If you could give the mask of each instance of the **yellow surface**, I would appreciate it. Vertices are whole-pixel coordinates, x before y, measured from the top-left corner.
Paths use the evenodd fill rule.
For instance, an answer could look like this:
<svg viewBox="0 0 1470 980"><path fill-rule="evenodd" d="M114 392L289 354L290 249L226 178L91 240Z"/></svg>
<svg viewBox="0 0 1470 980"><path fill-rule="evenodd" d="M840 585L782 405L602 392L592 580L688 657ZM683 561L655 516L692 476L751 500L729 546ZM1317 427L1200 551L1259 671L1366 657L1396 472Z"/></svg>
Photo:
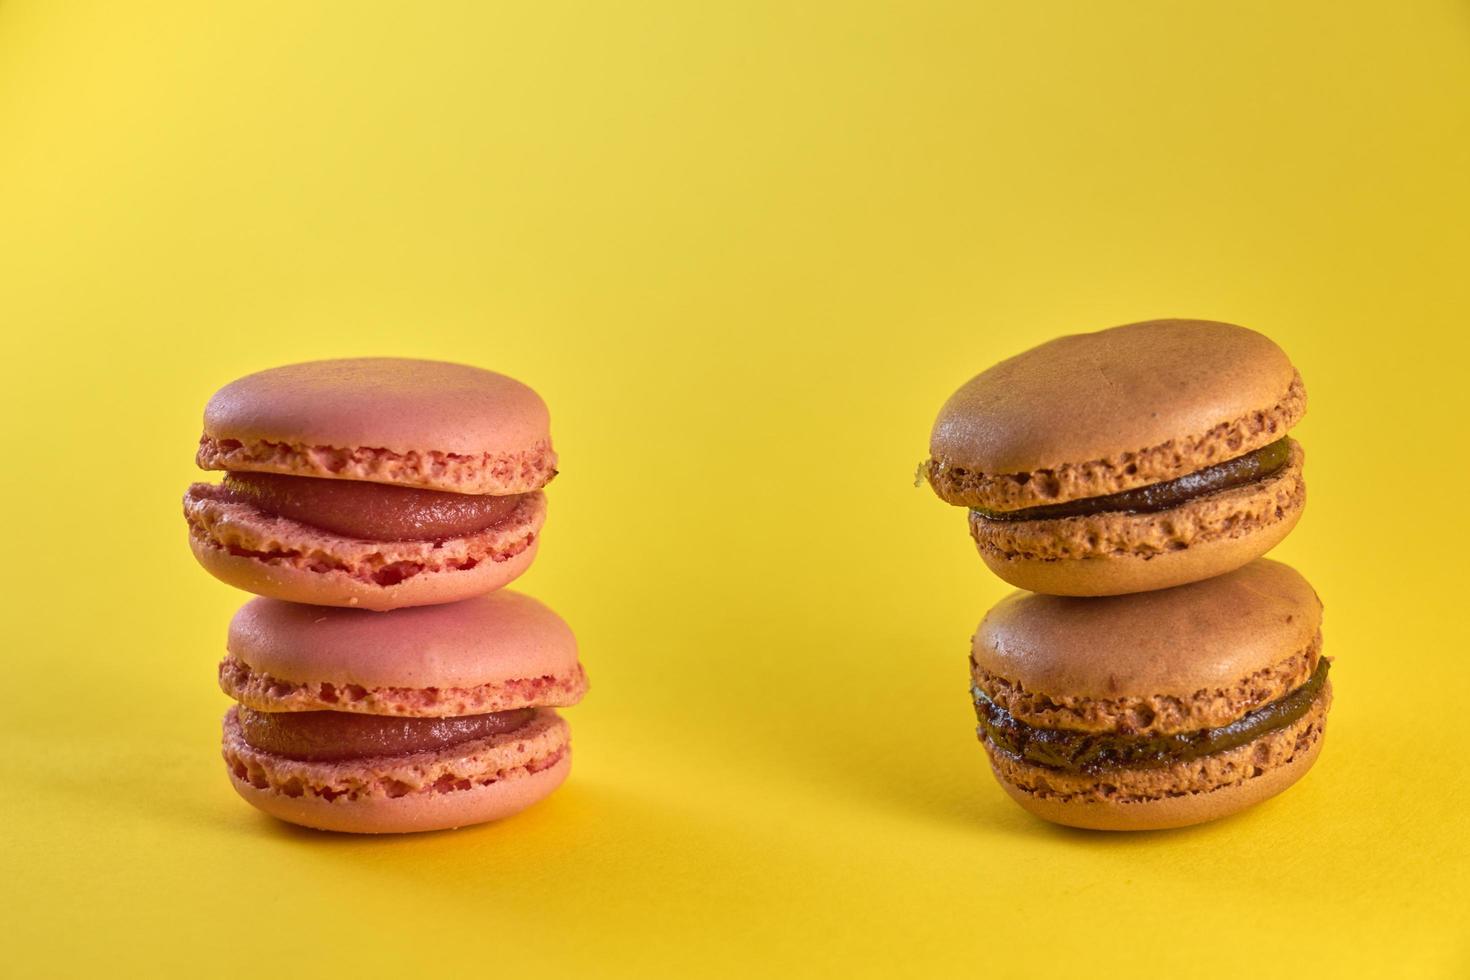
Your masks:
<svg viewBox="0 0 1470 980"><path fill-rule="evenodd" d="M1470 243L1470 9L1463 3L566 4L4 3L0 5L0 332L4 346L4 747L0 973L8 975L966 976L1470 976L1470 879L1464 509ZM1056 334L1167 314L1233 319L1270 333L1307 377L1310 508L1278 556L1298 566L1325 596L1338 699L1320 766L1294 790L1241 817L1188 832L1103 837L1042 826L1003 798L974 743L965 669L967 636L1004 589L976 560L960 512L910 484L934 413L953 388L991 362ZM459 359L513 373L546 395L564 462L541 559L522 583L577 627L595 690L570 716L578 754L571 783L543 806L497 826L431 836L367 840L300 832L269 821L234 798L216 754L215 664L237 595L192 565L179 512L204 400L227 379L280 362L372 352Z"/></svg>

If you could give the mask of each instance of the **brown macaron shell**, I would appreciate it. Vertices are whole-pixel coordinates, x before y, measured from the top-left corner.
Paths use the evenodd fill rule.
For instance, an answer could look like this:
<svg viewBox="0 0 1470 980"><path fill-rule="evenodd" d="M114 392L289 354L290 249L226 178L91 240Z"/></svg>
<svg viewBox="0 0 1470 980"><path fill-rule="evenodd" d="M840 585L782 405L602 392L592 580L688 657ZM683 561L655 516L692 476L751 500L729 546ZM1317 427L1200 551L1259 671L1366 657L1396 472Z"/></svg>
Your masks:
<svg viewBox="0 0 1470 980"><path fill-rule="evenodd" d="M1001 774L1006 770L996 764L995 753L987 746L993 770L1006 793L1028 812L1049 822L1082 829L1116 831L1167 830L1192 826L1233 815L1283 792L1302 778L1316 762L1326 737L1321 722L1305 730L1285 761L1258 773L1253 759L1259 750L1253 745L1236 751L1243 757L1235 763L1244 778L1218 782L1209 791L1131 798L1119 794L1117 798L1084 800L1029 790ZM1330 704L1330 684L1321 708L1323 715Z"/></svg>
<svg viewBox="0 0 1470 980"><path fill-rule="evenodd" d="M1153 513L1110 512L1049 520L991 521L971 511L969 529L984 563L1006 582L1026 590L1064 596L1110 596L1174 587L1235 569L1268 552L1294 529L1304 511L1306 499L1302 448L1292 440L1290 460L1282 469L1257 482L1193 498L1177 506Z"/></svg>
<svg viewBox="0 0 1470 980"><path fill-rule="evenodd" d="M1258 449L1282 437L1306 412L1306 395L1301 379L1283 351L1267 337L1243 327L1204 320L1155 320L1058 338L999 363L962 386L943 406L932 431L927 475L937 495L951 504L1005 511L1101 496L1171 480Z"/></svg>
<svg viewBox="0 0 1470 980"><path fill-rule="evenodd" d="M1220 577L1175 588L1136 595L1085 599L1017 592L1000 603L984 618L971 646L971 682L1018 721L1033 727L1130 736L1174 735L1222 727L1301 688L1316 670L1321 654L1321 604L1311 586L1289 566L1262 559ZM1059 771L1021 759L981 737L998 780L1026 807L1054 822L1099 829L1181 826L1224 815L1281 790L1304 772L1319 749L1332 692L1328 683L1302 717L1235 748L1157 766L1115 766L1087 772Z"/></svg>

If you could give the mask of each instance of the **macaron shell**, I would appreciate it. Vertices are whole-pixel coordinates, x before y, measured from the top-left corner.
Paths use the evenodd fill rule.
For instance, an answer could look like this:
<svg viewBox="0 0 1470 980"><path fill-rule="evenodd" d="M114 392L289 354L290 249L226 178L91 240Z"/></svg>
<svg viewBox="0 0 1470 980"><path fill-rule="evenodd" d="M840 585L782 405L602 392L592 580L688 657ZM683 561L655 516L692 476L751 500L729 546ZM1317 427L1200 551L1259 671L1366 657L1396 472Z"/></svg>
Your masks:
<svg viewBox="0 0 1470 980"><path fill-rule="evenodd" d="M190 526L190 546L197 560L209 572L230 585L263 596L316 605L351 607L382 611L405 607L457 601L502 587L522 574L534 560L545 518L545 494L531 493L506 522L475 535L443 541L376 542L347 538L262 512L248 504L185 497L185 514ZM393 584L381 586L372 578L380 569L398 562L414 563L424 570ZM265 557L234 553L231 549L273 556ZM472 560L472 568L458 567Z"/></svg>
<svg viewBox="0 0 1470 980"><path fill-rule="evenodd" d="M370 713L444 715L506 710L531 704L571 704L586 688L573 632L554 612L530 596L504 590L450 604L418 607L385 613L315 607L264 598L248 601L232 618L227 639L228 694L263 710L364 710ZM508 695L504 703L488 704L481 699L464 706L447 703L457 692ZM549 700L524 700L530 692ZM328 695L320 692L324 683L333 689Z"/></svg>
<svg viewBox="0 0 1470 980"><path fill-rule="evenodd" d="M359 832L402 832L451 828L507 815L545 796L563 781L569 768L569 728L553 709L539 709L532 721L517 731L432 752L327 763L300 762L256 750L245 742L233 707L224 717L222 751L232 784L250 803L280 818L318 828Z"/></svg>
<svg viewBox="0 0 1470 980"><path fill-rule="evenodd" d="M1323 618L1322 604L1306 578L1286 564L1262 558L1228 574L1170 590L1109 598L1085 599L1015 592L990 610L979 625L972 644L972 663L1038 696L1053 700L1107 699L1162 696L1187 697L1201 691L1229 689L1316 645Z"/></svg>
<svg viewBox="0 0 1470 980"><path fill-rule="evenodd" d="M395 799L377 799L342 804L309 797L292 798L259 789L231 774L231 783L242 798L256 808L282 821L319 830L367 834L406 833L447 830L499 820L517 813L546 798L564 782L570 771L570 753L547 769L450 794L417 795Z"/></svg>
<svg viewBox="0 0 1470 980"><path fill-rule="evenodd" d="M1207 432L1223 423L1274 407L1290 389L1296 372L1286 354L1268 337L1243 327L1214 321L1175 319L1140 322L1091 333L1063 336L994 365L959 389L940 411L931 440L931 455L988 473L1025 473L1066 463L1082 463Z"/></svg>
<svg viewBox="0 0 1470 980"><path fill-rule="evenodd" d="M217 548L209 547L191 538L190 547L202 567L224 583L251 593L299 603L384 611L416 606L454 602L503 587L522 575L531 565L539 546L539 540L504 561L484 561L473 569L448 572L426 572L393 586L373 586L340 572L318 572L234 556Z"/></svg>
<svg viewBox="0 0 1470 980"><path fill-rule="evenodd" d="M997 780L1008 795L1029 812L1049 822L1084 829L1115 831L1131 831L1173 829L1200 824L1232 815L1283 792L1303 777L1319 757L1326 734L1322 733L1289 761L1246 781L1225 786L1207 793L1193 793L1132 802L1091 801L1086 802L1066 801L1036 795L1013 785L997 774Z"/></svg>
<svg viewBox="0 0 1470 980"><path fill-rule="evenodd" d="M1075 463L1064 463L1021 473L989 473L953 458L932 456L923 467L923 474L938 497L951 504L992 510L1009 511L1102 496L1169 481L1245 455L1280 439L1304 416L1307 402L1305 388L1298 376L1276 405L1218 425L1204 433L1138 449L1119 450L1106 457Z"/></svg>
<svg viewBox="0 0 1470 980"><path fill-rule="evenodd" d="M1275 474L1247 485L1204 495L1163 511L1151 513L1112 512L1048 520L995 521L970 513L970 530L982 559L1000 578L1022 589L1055 595L1092 596L1119 595L1172 587L1226 573L1266 553L1289 534L1301 517L1306 503L1302 448L1293 441L1290 462Z"/></svg>
<svg viewBox="0 0 1470 980"><path fill-rule="evenodd" d="M327 360L292 364L258 372L228 383L209 400L204 413L204 434L217 441L266 442L343 448L374 447L397 453L434 453L470 456L517 454L549 442L549 411L537 392L513 378L468 365L446 362L386 357Z"/></svg>
<svg viewBox="0 0 1470 980"><path fill-rule="evenodd" d="M1280 520L1231 537L1222 537L1193 544L1184 550L1147 555L1114 555L1072 560L1008 558L981 550L981 558L991 571L1009 584L1029 591L1059 596L1086 597L1116 596L1165 589L1205 580L1235 570L1268 552L1288 536L1301 517L1301 506L1283 514Z"/></svg>

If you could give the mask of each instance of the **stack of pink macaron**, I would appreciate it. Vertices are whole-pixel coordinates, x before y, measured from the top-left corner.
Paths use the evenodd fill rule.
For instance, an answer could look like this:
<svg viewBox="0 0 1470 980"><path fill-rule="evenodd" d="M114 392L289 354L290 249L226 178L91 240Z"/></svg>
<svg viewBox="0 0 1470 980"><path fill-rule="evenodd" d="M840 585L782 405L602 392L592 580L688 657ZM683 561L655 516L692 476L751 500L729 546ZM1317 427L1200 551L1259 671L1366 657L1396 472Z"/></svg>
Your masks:
<svg viewBox="0 0 1470 980"><path fill-rule="evenodd" d="M924 473L942 500L967 508L970 533L987 567L1019 589L988 612L972 640L970 670L980 740L1002 788L1026 809L1050 821L1087 828L1119 830L1177 827L1226 816L1280 792L1303 776L1320 753L1332 692L1321 639L1322 606L1312 587L1290 567L1261 557L1292 531L1306 507L1302 447L1287 434L1306 412L1306 393L1299 373L1276 343L1247 328L1213 321L1157 320L1059 338L1001 362L966 383L945 404L934 426Z"/></svg>
<svg viewBox="0 0 1470 980"><path fill-rule="evenodd" d="M543 487L557 474L547 408L536 392L509 377L459 364L388 357L298 363L246 376L217 391L206 407L197 461L201 469L226 471L221 483L194 483L183 498L191 548L202 566L222 581L258 595L234 615L219 673L220 687L237 702L224 718L223 753L234 789L249 802L279 819L316 828L355 832L404 832L453 828L507 816L547 796L565 780L570 766L569 728L554 708L577 703L588 687L573 635L557 615L535 600L502 588L530 567L547 511Z"/></svg>

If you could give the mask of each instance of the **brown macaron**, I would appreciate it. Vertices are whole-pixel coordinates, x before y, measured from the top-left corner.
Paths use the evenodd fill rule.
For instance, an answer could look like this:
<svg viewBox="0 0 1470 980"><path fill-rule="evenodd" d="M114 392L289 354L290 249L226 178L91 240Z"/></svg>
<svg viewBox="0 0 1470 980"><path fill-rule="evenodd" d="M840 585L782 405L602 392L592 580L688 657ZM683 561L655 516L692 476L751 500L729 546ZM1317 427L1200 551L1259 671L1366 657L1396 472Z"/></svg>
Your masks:
<svg viewBox="0 0 1470 980"><path fill-rule="evenodd" d="M1058 595L1116 595L1174 586L1229 572L1264 554L1287 535L1300 517L1305 503L1302 449L1285 435L1305 414L1306 394L1301 378L1284 352L1266 336L1236 325L1200 320L1157 320L1059 338L997 364L965 384L945 403L934 426L925 476L941 499L970 509L970 528L984 562L1005 581L1020 588Z"/></svg>
<svg viewBox="0 0 1470 980"><path fill-rule="evenodd" d="M979 738L1004 789L1027 810L1047 820L1076 827L1110 830L1160 829L1192 825L1235 813L1291 786L1312 766L1321 748L1331 693L1327 660L1321 656L1322 605L1310 585L1290 566L1262 559L1219 577L1171 589L1118 597L1079 598L1015 592L988 612L972 642L971 669Z"/></svg>

